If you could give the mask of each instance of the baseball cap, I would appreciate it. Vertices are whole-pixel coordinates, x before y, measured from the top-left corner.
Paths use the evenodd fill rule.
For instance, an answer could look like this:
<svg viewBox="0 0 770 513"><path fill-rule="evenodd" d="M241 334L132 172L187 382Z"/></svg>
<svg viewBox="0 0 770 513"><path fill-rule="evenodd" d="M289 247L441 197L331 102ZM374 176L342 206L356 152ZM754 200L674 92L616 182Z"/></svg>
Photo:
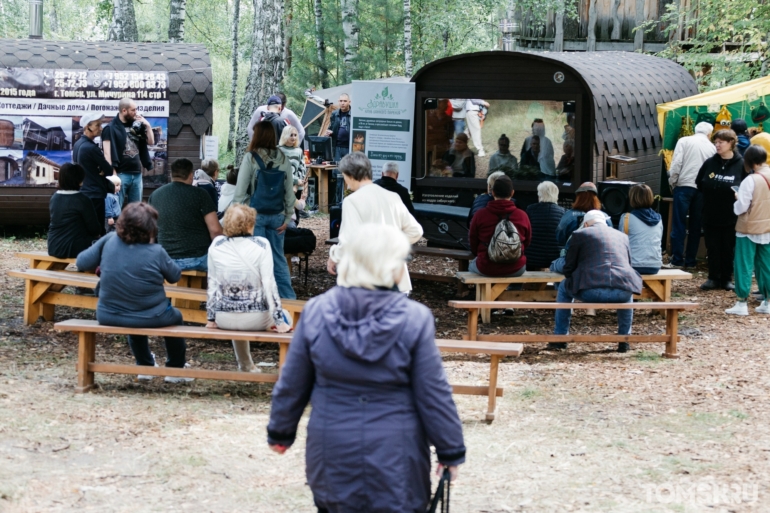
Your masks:
<svg viewBox="0 0 770 513"><path fill-rule="evenodd" d="M588 191L592 192L598 195L598 191L596 186L594 183L590 182L585 182L580 185L576 191L576 193Z"/></svg>
<svg viewBox="0 0 770 513"><path fill-rule="evenodd" d="M280 97L276 95L272 95L268 100L267 104L268 106L273 105L282 105L282 101Z"/></svg>
<svg viewBox="0 0 770 513"><path fill-rule="evenodd" d="M80 117L80 125L83 129L89 124L95 121L101 120L105 117L103 113L87 113Z"/></svg>

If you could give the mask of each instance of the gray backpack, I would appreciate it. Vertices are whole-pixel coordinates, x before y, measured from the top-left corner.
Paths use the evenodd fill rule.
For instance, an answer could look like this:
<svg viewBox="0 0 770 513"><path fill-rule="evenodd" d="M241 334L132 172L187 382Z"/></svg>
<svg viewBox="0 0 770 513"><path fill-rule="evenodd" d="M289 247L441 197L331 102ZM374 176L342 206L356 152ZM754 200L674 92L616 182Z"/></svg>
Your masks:
<svg viewBox="0 0 770 513"><path fill-rule="evenodd" d="M513 222L509 220L510 213L505 218L501 218L496 227L487 249L487 255L492 262L503 264L508 264L516 262L521 256L521 240L518 232Z"/></svg>

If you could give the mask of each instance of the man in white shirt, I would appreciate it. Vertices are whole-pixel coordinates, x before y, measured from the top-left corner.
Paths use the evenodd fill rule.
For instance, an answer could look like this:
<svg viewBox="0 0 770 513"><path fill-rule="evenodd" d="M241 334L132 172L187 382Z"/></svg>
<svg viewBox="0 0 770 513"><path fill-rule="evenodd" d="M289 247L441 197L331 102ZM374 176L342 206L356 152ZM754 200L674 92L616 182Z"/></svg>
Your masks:
<svg viewBox="0 0 770 513"><path fill-rule="evenodd" d="M280 118L285 120L298 131L299 145L301 148L306 133L297 115L291 110L286 107L287 98L284 93L275 93L281 100ZM254 112L249 122L248 127L249 140L253 138L254 127L268 111L268 105L264 105L258 107Z"/></svg>
<svg viewBox="0 0 770 513"><path fill-rule="evenodd" d="M532 135L526 138L523 145L520 157L523 162L525 152L530 150L533 136L538 136L540 144L540 150L538 154L538 162L540 170L539 181L548 180L552 181L559 175L556 171L555 155L553 145L550 139L546 135L546 128L543 119L537 118L531 123Z"/></svg>
<svg viewBox="0 0 770 513"><path fill-rule="evenodd" d="M466 114L466 122L467 128L479 157L484 157L486 154L483 147L481 132L481 121L479 114L481 107L489 107L489 103L481 99L468 99L465 106Z"/></svg>
<svg viewBox="0 0 770 513"><path fill-rule="evenodd" d="M327 267L330 274L336 275L336 268L346 247L355 244L366 244L366 240L352 240L351 236L356 226L366 223L384 224L397 227L405 234L412 245L422 237L423 228L409 212L398 195L374 184L372 180L372 169L370 160L361 152L353 152L344 157L338 165L347 186L353 193L344 199L342 206L342 216L338 244L331 247ZM411 292L411 283L405 261L404 272L397 286L401 292Z"/></svg>
<svg viewBox="0 0 770 513"><path fill-rule="evenodd" d="M677 142L669 172L669 181L673 194L673 216L671 238L672 257L669 264L663 266L668 268L695 267L696 257L700 241L703 201L702 196L697 189L696 180L699 171L705 161L716 153L716 149L710 137L714 127L705 121L696 125L694 135L683 137ZM690 237L687 237L687 218L689 212L689 229ZM688 244L685 250L685 238Z"/></svg>

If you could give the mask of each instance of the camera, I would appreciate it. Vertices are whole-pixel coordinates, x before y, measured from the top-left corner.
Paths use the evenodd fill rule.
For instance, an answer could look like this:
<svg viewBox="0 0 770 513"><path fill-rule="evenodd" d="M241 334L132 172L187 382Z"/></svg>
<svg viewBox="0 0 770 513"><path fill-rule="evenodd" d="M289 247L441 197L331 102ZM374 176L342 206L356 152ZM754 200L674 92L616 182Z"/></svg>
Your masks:
<svg viewBox="0 0 770 513"><path fill-rule="evenodd" d="M146 125L141 121L135 120L129 130L129 136L135 141L139 141L146 142L147 138Z"/></svg>

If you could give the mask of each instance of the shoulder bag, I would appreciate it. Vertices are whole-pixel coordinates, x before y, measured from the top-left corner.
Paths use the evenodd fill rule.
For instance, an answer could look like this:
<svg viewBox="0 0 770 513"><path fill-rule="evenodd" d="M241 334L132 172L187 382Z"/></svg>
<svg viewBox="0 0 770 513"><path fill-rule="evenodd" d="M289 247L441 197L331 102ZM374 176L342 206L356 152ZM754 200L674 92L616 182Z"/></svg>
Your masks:
<svg viewBox="0 0 770 513"><path fill-rule="evenodd" d="M444 467L444 469L435 493L428 508L427 513L449 513L450 491L450 486L451 476L448 467ZM441 504L441 510L438 509L439 503Z"/></svg>

